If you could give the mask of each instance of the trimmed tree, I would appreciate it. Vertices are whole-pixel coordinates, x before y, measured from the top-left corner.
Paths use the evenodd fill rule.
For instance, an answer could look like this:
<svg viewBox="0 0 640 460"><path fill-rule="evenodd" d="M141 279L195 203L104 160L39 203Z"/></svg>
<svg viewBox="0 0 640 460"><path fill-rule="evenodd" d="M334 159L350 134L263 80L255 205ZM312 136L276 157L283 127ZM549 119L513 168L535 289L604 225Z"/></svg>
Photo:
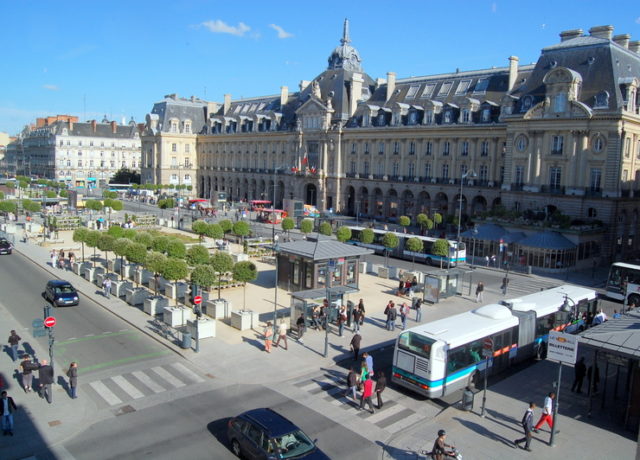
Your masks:
<svg viewBox="0 0 640 460"><path fill-rule="evenodd" d="M153 241L153 237L149 232L143 231L139 231L141 232L137 232L133 239L134 242L144 245L146 249L150 249L152 246Z"/></svg>
<svg viewBox="0 0 640 460"><path fill-rule="evenodd" d="M342 226L337 229L336 234L338 241L343 242L343 243L351 239L352 235L352 232L350 228L346 226Z"/></svg>
<svg viewBox="0 0 640 460"><path fill-rule="evenodd" d="M218 299L222 298L221 297L220 293L222 281L222 276L229 272L233 269L233 259L231 255L225 252L219 251L212 255L209 262L218 277L218 282L217 286L218 292Z"/></svg>
<svg viewBox="0 0 640 460"><path fill-rule="evenodd" d="M127 260L131 263L139 265L144 263L147 254L147 250L146 246L140 243L130 243L126 249L125 256Z"/></svg>
<svg viewBox="0 0 640 460"><path fill-rule="evenodd" d="M415 262L415 253L419 253L422 252L424 245L421 239L416 237L412 237L407 240L405 247L407 250L413 253L412 256L412 271L414 270Z"/></svg>
<svg viewBox="0 0 640 460"><path fill-rule="evenodd" d="M107 231L107 233L117 239L118 238L122 238L124 233L124 229L118 225L115 225L110 227Z"/></svg>
<svg viewBox="0 0 640 460"><path fill-rule="evenodd" d="M231 220L227 219L226 219L219 221L219 224L222 229L224 234L226 235L226 234L231 232L233 228L233 224Z"/></svg>
<svg viewBox="0 0 640 460"><path fill-rule="evenodd" d="M123 237L133 241L137 233L137 231L133 229L123 229Z"/></svg>
<svg viewBox="0 0 640 460"><path fill-rule="evenodd" d="M432 253L435 255L440 256L440 268L444 267L443 266L443 258L448 258L449 254L449 244L447 240L443 239L437 239L433 244L432 249Z"/></svg>
<svg viewBox="0 0 640 460"><path fill-rule="evenodd" d="M171 239L165 236L160 236L155 238L154 238L152 242L152 249L155 251L166 254Z"/></svg>
<svg viewBox="0 0 640 460"><path fill-rule="evenodd" d="M113 246L116 239L111 235L107 233L102 233L98 239L97 246L105 255L105 261L106 265L107 273L109 272L108 263L108 253L113 250Z"/></svg>
<svg viewBox="0 0 640 460"><path fill-rule="evenodd" d="M295 226L295 222L293 218L289 217L285 217L282 221L281 223L281 227L283 231L287 232L287 235Z"/></svg>
<svg viewBox="0 0 640 460"><path fill-rule="evenodd" d="M82 227L75 229L73 235L73 241L76 242L81 242L82 252L82 261L84 264L85 260L84 249L87 236L88 232L90 231L86 228Z"/></svg>
<svg viewBox="0 0 640 460"><path fill-rule="evenodd" d="M439 226L442 224L443 220L442 214L438 213L434 213L433 218L433 220L435 224L435 226Z"/></svg>
<svg viewBox="0 0 640 460"><path fill-rule="evenodd" d="M207 224L207 225L205 233L206 236L215 239L222 239L224 236L224 232L222 228L219 224L215 223Z"/></svg>
<svg viewBox="0 0 640 460"><path fill-rule="evenodd" d="M382 242L383 246L385 247L385 251L386 265L388 268L388 257L390 252L398 246L399 242L398 236L391 232L388 232L383 235Z"/></svg>
<svg viewBox="0 0 640 460"><path fill-rule="evenodd" d="M251 230L249 224L245 221L241 220L236 222L233 225L233 234L240 237L242 242L243 242L245 237L249 235L250 235Z"/></svg>
<svg viewBox="0 0 640 460"><path fill-rule="evenodd" d="M426 221L428 220L428 216L423 213L421 213L416 216L416 222L420 228L423 235L426 225Z"/></svg>
<svg viewBox="0 0 640 460"><path fill-rule="evenodd" d="M88 246L93 248L94 249L93 254L92 267L95 267L96 249L98 245L98 241L101 235L102 235L100 231L94 230L96 231L89 231L87 234L85 241L87 245Z"/></svg>
<svg viewBox="0 0 640 460"><path fill-rule="evenodd" d="M186 252L186 259L187 263L191 266L206 264L210 260L209 252L207 248L201 245L194 245L189 248Z"/></svg>
<svg viewBox="0 0 640 460"><path fill-rule="evenodd" d="M332 232L332 228L330 223L326 221L323 221L319 226L318 232L323 235L330 236L331 236Z"/></svg>
<svg viewBox="0 0 640 460"><path fill-rule="evenodd" d="M209 265L205 264L200 264L195 266L191 273L190 277L191 283L203 288L208 288L212 286L215 282L216 278L216 273L213 268Z"/></svg>
<svg viewBox="0 0 640 460"><path fill-rule="evenodd" d="M399 217L398 222L405 232L406 234L406 228L411 225L411 220L408 216L404 216L404 215Z"/></svg>
<svg viewBox="0 0 640 460"><path fill-rule="evenodd" d="M173 282L177 282L179 280L184 279L188 276L189 272L187 264L184 260L179 259L171 257L169 257L162 268L161 275L166 279ZM177 304L177 297L176 299L176 306Z"/></svg>
<svg viewBox="0 0 640 460"><path fill-rule="evenodd" d="M152 252L147 252L144 263L145 268L154 273L154 278L156 280L163 268L167 261L167 257L163 254L155 251L150 251ZM156 297L158 293L158 284L154 282L154 288Z"/></svg>
<svg viewBox="0 0 640 460"><path fill-rule="evenodd" d="M185 244L180 241L176 239L170 239L167 248L167 253L169 257L177 258L182 259L186 256L186 249Z"/></svg>
<svg viewBox="0 0 640 460"><path fill-rule="evenodd" d="M303 219L300 224L300 230L305 236L313 231L313 221L310 219Z"/></svg>
<svg viewBox="0 0 640 460"><path fill-rule="evenodd" d="M124 238L119 238L114 241L113 247L113 251L116 255L120 257L121 264L120 269L120 279L123 279L124 258L126 254L128 245L132 244L131 240Z"/></svg>
<svg viewBox="0 0 640 460"><path fill-rule="evenodd" d="M102 210L104 206L101 200L86 200L85 203L85 208L90 210L97 211L99 211L98 212Z"/></svg>
<svg viewBox="0 0 640 460"><path fill-rule="evenodd" d="M365 228L360 234L360 242L364 244L372 244L374 240L375 236L375 235L374 231L370 228Z"/></svg>
<svg viewBox="0 0 640 460"><path fill-rule="evenodd" d="M206 233L208 225L205 221L201 220L197 220L192 223L192 229L195 233L199 235L200 241L204 241L204 236Z"/></svg>
<svg viewBox="0 0 640 460"><path fill-rule="evenodd" d="M256 265L250 261L242 261L237 263L233 267L233 279L239 282L243 282L243 310L247 309L246 308L246 283L252 281L256 279L258 274Z"/></svg>

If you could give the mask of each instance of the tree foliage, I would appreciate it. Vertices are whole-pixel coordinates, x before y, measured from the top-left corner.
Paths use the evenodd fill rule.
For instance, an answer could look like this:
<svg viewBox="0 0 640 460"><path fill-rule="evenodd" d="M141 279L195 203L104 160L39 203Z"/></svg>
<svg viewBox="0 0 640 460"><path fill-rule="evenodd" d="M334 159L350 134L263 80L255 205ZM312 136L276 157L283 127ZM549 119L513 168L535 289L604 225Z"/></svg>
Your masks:
<svg viewBox="0 0 640 460"><path fill-rule="evenodd" d="M201 235L201 236L206 234L208 223L202 220L197 220L192 223L192 229L196 234Z"/></svg>
<svg viewBox="0 0 640 460"><path fill-rule="evenodd" d="M107 231L107 233L117 239L118 238L122 238L124 233L124 229L118 225L112 225Z"/></svg>
<svg viewBox="0 0 640 460"><path fill-rule="evenodd" d="M383 235L382 242L383 246L388 250L391 250L397 247L399 243L399 240L397 236L392 232L388 232Z"/></svg>
<svg viewBox="0 0 640 460"><path fill-rule="evenodd" d="M188 276L189 272L187 264L184 260L179 259L171 257L169 257L166 261L162 268L161 273L164 278L171 281L175 281L179 280L184 279Z"/></svg>
<svg viewBox="0 0 640 460"><path fill-rule="evenodd" d="M122 233L123 237L133 241L136 236L137 232L136 230L129 228L130 229L124 228Z"/></svg>
<svg viewBox="0 0 640 460"><path fill-rule="evenodd" d="M352 236L352 232L350 228L346 226L340 226L336 232L336 236L338 240L338 241L343 242L350 240Z"/></svg>
<svg viewBox="0 0 640 460"><path fill-rule="evenodd" d="M131 263L138 264L142 264L145 260L147 253L147 248L144 244L132 242L127 246L125 254L126 259Z"/></svg>
<svg viewBox="0 0 640 460"><path fill-rule="evenodd" d="M224 232L222 228L219 224L215 223L210 223L212 224L207 224L205 235L211 238L218 239L219 239L223 238L224 234Z"/></svg>
<svg viewBox="0 0 640 460"><path fill-rule="evenodd" d="M235 264L233 268L233 279L240 282L244 283L243 292L243 309L246 309L246 283L252 281L256 279L258 274L256 265L250 261L242 261Z"/></svg>
<svg viewBox="0 0 640 460"><path fill-rule="evenodd" d="M39 202L35 202L31 200L25 199L23 199L22 202L23 208L25 211L32 212L39 212L42 210L42 206Z"/></svg>
<svg viewBox="0 0 640 460"><path fill-rule="evenodd" d="M229 233L231 232L233 228L233 224L231 220L227 219L226 219L219 221L219 224L222 229L224 234Z"/></svg>
<svg viewBox="0 0 640 460"><path fill-rule="evenodd" d="M234 235L239 236L243 241L245 237L250 235L251 231L249 224L245 221L241 220L236 222L233 225L233 231Z"/></svg>
<svg viewBox="0 0 640 460"><path fill-rule="evenodd" d="M82 261L84 264L85 259L84 254L84 247L87 236L89 232L88 228L82 227L79 228L75 229L73 235L73 241L76 242L81 242L82 252Z"/></svg>
<svg viewBox="0 0 640 460"><path fill-rule="evenodd" d="M167 253L169 257L177 258L182 259L186 256L186 249L185 244L180 241L176 239L170 239L167 248Z"/></svg>
<svg viewBox="0 0 640 460"><path fill-rule="evenodd" d="M117 199L118 197L118 193L115 191L104 190L102 193L102 197L105 199Z"/></svg>
<svg viewBox="0 0 640 460"><path fill-rule="evenodd" d="M398 220L399 225L405 228L411 225L411 221L410 217L406 216L402 215L404 216L400 216Z"/></svg>
<svg viewBox="0 0 640 460"><path fill-rule="evenodd" d="M114 242L113 247L113 251L116 255L120 257L124 257L125 256L127 251L127 247L131 244L132 244L131 240L130 240L126 238L117 238Z"/></svg>
<svg viewBox="0 0 640 460"><path fill-rule="evenodd" d="M129 169L124 166L115 173L110 181L111 183L120 184L141 184L141 175L137 172Z"/></svg>
<svg viewBox="0 0 640 460"><path fill-rule="evenodd" d="M364 244L369 244L373 243L375 236L375 234L371 228L364 228L360 234L360 242Z"/></svg>
<svg viewBox="0 0 640 460"><path fill-rule="evenodd" d="M114 211L120 211L123 209L123 205L122 201L113 199L105 199L103 203L105 208L109 208Z"/></svg>
<svg viewBox="0 0 640 460"><path fill-rule="evenodd" d="M330 236L331 236L332 232L332 227L330 223L326 221L324 221L319 225L318 232L323 235Z"/></svg>
<svg viewBox="0 0 640 460"><path fill-rule="evenodd" d="M150 249L152 247L153 239L154 239L152 235L148 232L144 231L138 231L140 232L136 232L136 234L133 239L134 242L144 245L146 249Z"/></svg>
<svg viewBox="0 0 640 460"><path fill-rule="evenodd" d="M175 203L173 198L168 198L164 199L158 200L157 204L160 209L168 209L173 208L175 207Z"/></svg>
<svg viewBox="0 0 640 460"><path fill-rule="evenodd" d="M164 236L161 236L154 238L152 244L152 249L160 253L166 253L167 251L170 240L168 237Z"/></svg>
<svg viewBox="0 0 640 460"><path fill-rule="evenodd" d="M144 266L150 271L154 272L154 274L158 274L162 271L162 267L166 264L167 258L164 254L154 251L149 251L151 252L147 252L144 262Z"/></svg>
<svg viewBox="0 0 640 460"><path fill-rule="evenodd" d="M102 234L100 231L95 230L91 231L92 230L88 231L85 238L85 242L89 247L96 248L98 244L99 239Z"/></svg>
<svg viewBox="0 0 640 460"><path fill-rule="evenodd" d="M85 208L91 210L96 211L100 211L102 210L104 206L102 201L98 200L86 200L85 203Z"/></svg>
<svg viewBox="0 0 640 460"><path fill-rule="evenodd" d="M209 262L211 266L216 273L218 277L218 281L217 285L218 291L218 298L220 298L220 291L222 280L223 275L232 271L234 262L232 256L225 252L219 251L212 255Z"/></svg>
<svg viewBox="0 0 640 460"><path fill-rule="evenodd" d="M443 218L441 214L439 213L434 213L433 218L435 225L439 225L442 224L443 220Z"/></svg>
<svg viewBox="0 0 640 460"><path fill-rule="evenodd" d="M204 246L200 245L192 245L186 252L186 259L187 263L191 266L206 264L210 258L208 249Z"/></svg>
<svg viewBox="0 0 640 460"><path fill-rule="evenodd" d="M307 234L313 231L313 221L310 219L303 219L300 224L300 230L302 233Z"/></svg>
<svg viewBox="0 0 640 460"><path fill-rule="evenodd" d="M207 288L211 286L215 283L217 277L216 273L210 265L200 264L195 266L191 273L191 282L196 284L199 286Z"/></svg>
<svg viewBox="0 0 640 460"><path fill-rule="evenodd" d="M423 249L423 240L420 240L422 239L415 237L413 237L408 239L406 244L405 247L408 251L415 252L421 252Z"/></svg>
<svg viewBox="0 0 640 460"><path fill-rule="evenodd" d="M0 211L3 212L7 213L9 212L16 213L17 209L17 205L14 201L10 201L6 200L8 201L1 201L0 204Z"/></svg>
<svg viewBox="0 0 640 460"><path fill-rule="evenodd" d="M281 226L282 230L288 232L293 229L295 228L295 222L293 218L289 217L285 217L281 222Z"/></svg>

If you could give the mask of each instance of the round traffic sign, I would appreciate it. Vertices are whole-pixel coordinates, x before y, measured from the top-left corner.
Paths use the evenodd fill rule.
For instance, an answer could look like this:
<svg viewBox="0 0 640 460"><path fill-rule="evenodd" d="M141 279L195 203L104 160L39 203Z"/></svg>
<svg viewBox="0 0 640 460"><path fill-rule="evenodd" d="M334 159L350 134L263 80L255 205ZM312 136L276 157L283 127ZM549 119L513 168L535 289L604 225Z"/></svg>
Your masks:
<svg viewBox="0 0 640 460"><path fill-rule="evenodd" d="M199 296L195 296L193 300L193 303L197 305L202 303L202 297L198 295Z"/></svg>
<svg viewBox="0 0 640 460"><path fill-rule="evenodd" d="M494 344L493 340L490 338L485 338L483 341L483 348L489 350L493 350Z"/></svg>
<svg viewBox="0 0 640 460"><path fill-rule="evenodd" d="M45 327L54 327L56 324L56 318L54 317L47 317L46 319L45 317L44 323Z"/></svg>

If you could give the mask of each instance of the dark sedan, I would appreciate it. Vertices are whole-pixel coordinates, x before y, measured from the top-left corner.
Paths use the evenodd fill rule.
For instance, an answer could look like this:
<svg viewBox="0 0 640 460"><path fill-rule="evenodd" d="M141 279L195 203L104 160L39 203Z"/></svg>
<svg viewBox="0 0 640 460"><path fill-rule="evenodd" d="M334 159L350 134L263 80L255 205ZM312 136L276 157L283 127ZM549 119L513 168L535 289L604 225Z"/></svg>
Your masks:
<svg viewBox="0 0 640 460"><path fill-rule="evenodd" d="M74 306L79 304L79 296L76 290L69 282L61 280L52 280L47 283L44 294L45 298L51 302L55 306Z"/></svg>
<svg viewBox="0 0 640 460"><path fill-rule="evenodd" d="M13 245L6 239L4 238L0 238L0 254L11 254L13 249Z"/></svg>

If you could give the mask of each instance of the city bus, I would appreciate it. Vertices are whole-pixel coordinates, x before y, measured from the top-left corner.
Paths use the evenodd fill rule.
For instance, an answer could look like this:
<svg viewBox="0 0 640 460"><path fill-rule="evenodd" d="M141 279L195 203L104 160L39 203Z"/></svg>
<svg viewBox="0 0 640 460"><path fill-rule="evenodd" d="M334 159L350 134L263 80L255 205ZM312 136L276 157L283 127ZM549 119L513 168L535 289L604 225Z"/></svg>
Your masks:
<svg viewBox="0 0 640 460"><path fill-rule="evenodd" d="M449 253L448 257L443 257L432 253L433 244L438 238L425 236L408 234L397 232L390 232L395 234L398 238L399 242L398 246L389 252L389 256L392 257L420 262L430 265L440 265L447 266L450 264L465 263L466 259L466 249L464 242L457 243L456 241L446 240L449 245ZM385 255L385 248L382 242L385 233L389 233L388 231L377 229L372 229L374 233L374 241L370 244L365 244L360 241L360 236L365 227L349 226L352 233L351 238L348 243L372 249L376 254ZM423 250L420 252L413 252L406 249L406 242L413 236L423 241Z"/></svg>
<svg viewBox="0 0 640 460"><path fill-rule="evenodd" d="M271 206L271 201L267 200L251 200L249 203L251 211L259 211L265 208L267 208Z"/></svg>
<svg viewBox="0 0 640 460"><path fill-rule="evenodd" d="M554 330L575 333L585 329L587 319L595 314L597 307L597 293L589 289L568 284L496 304L489 304L470 311L414 327L402 332L397 338L393 356L392 381L406 388L430 398L439 398L479 382L487 364L492 375L515 363L532 357L545 358L549 331ZM484 339L490 339L494 342L490 358L486 359L482 356Z"/></svg>
<svg viewBox="0 0 640 460"><path fill-rule="evenodd" d="M627 295L627 305L633 303L638 307L640 304L640 265L616 262L612 264L610 270L606 286L606 293L607 297L620 301L624 301Z"/></svg>

